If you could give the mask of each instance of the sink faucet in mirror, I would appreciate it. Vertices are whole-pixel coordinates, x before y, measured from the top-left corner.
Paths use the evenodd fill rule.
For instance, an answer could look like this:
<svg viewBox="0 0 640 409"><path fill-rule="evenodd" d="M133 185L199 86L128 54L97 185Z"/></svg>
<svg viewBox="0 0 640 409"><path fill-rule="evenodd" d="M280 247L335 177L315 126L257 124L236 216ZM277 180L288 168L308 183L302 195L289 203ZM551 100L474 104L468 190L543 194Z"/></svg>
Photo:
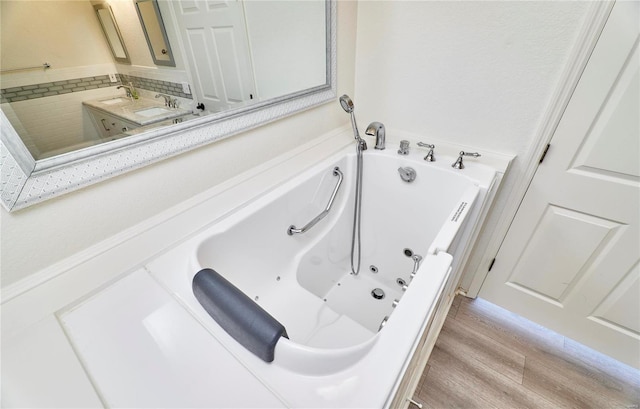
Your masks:
<svg viewBox="0 0 640 409"><path fill-rule="evenodd" d="M121 85L117 86L117 89L124 88L125 88L126 92L126 96L131 99L138 99L139 95L137 91L133 85L130 81L128 85Z"/></svg>
<svg viewBox="0 0 640 409"><path fill-rule="evenodd" d="M155 99L156 98L164 97L164 105L171 108L177 108L179 107L179 103L178 99L165 94L160 93L155 95Z"/></svg>

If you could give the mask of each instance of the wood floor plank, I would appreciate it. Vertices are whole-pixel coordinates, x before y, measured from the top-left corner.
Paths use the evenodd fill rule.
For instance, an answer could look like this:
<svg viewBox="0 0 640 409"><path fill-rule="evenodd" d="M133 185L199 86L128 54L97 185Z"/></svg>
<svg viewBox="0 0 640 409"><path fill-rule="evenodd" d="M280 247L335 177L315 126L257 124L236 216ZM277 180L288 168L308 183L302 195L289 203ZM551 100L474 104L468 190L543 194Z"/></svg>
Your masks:
<svg viewBox="0 0 640 409"><path fill-rule="evenodd" d="M505 346L501 343L486 335L467 327L460 321L454 319L446 321L441 333L440 338L449 345L451 350L459 356L471 356L485 365L517 383L522 384L525 360L524 355Z"/></svg>
<svg viewBox="0 0 640 409"><path fill-rule="evenodd" d="M448 318L454 319L456 315L460 305L463 297L459 296L455 296L453 300L450 308L448 312L447 317Z"/></svg>
<svg viewBox="0 0 640 409"><path fill-rule="evenodd" d="M619 383L623 390L621 393L633 398L640 399L640 371L617 361L568 338L565 338L565 352L574 362L588 365L601 372L602 375L612 379Z"/></svg>
<svg viewBox="0 0 640 409"><path fill-rule="evenodd" d="M564 347L564 337L552 331L481 299L470 300L465 298L461 303L455 318L477 332L483 333L510 348L526 356L534 351L547 351L551 350L561 352Z"/></svg>
<svg viewBox="0 0 640 409"><path fill-rule="evenodd" d="M430 364L429 366L428 362L421 376L420 380L416 389L416 393L417 393L421 390L425 383L427 378L428 373L430 369Z"/></svg>
<svg viewBox="0 0 640 409"><path fill-rule="evenodd" d="M480 408L492 407L497 408L555 408L558 407L541 396L529 390L479 361L472 356L464 355L459 355L455 349L450 349L449 343L441 342L435 349L430 360L431 368L428 376L419 398L433 407Z"/></svg>
<svg viewBox="0 0 640 409"><path fill-rule="evenodd" d="M538 352L527 357L523 382L524 386L544 396L548 399L560 405L584 408L617 408L638 407L640 403L640 397L636 388L635 392L625 386L624 382L609 376L596 366L574 360L567 356L551 352L545 354Z"/></svg>
<svg viewBox="0 0 640 409"><path fill-rule="evenodd" d="M640 408L640 371L622 364L551 331L483 300L471 300L458 296L454 302L457 307L454 312L450 312L413 398L424 403L425 408L556 408ZM523 370L518 377L518 366Z"/></svg>
<svg viewBox="0 0 640 409"><path fill-rule="evenodd" d="M478 407L487 408L493 408L489 401L485 401L480 395L475 395L465 388L468 384L475 384L471 379L465 379L466 374L464 369L460 369L459 361L444 352L436 345L430 357L431 366L422 389L413 398L422 403L425 408L436 408L440 409L449 408L474 408ZM436 369L433 365L438 365L441 369ZM446 371L441 368L446 367Z"/></svg>

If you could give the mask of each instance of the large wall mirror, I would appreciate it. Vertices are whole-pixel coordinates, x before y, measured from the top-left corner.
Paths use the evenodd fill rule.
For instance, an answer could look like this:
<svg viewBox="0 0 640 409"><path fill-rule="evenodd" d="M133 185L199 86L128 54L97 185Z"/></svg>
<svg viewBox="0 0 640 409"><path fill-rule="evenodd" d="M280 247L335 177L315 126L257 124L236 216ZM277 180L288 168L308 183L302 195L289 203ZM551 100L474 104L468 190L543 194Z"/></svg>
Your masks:
<svg viewBox="0 0 640 409"><path fill-rule="evenodd" d="M331 0L48 0L39 1L2 0L0 35L1 137L1 196L3 206L10 211L16 210L295 113L336 98L336 3ZM95 11L107 10L130 61L117 61ZM41 61L47 61L51 68L42 69Z"/></svg>

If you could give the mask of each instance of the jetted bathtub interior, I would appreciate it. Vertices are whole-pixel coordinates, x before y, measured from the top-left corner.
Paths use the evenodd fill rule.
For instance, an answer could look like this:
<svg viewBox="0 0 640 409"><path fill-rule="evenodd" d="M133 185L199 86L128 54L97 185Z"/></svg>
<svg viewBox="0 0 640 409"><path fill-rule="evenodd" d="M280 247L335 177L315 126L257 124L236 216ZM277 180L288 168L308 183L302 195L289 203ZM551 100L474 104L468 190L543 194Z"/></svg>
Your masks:
<svg viewBox="0 0 640 409"><path fill-rule="evenodd" d="M451 169L437 168L415 158L396 155L392 150L365 153L362 218L362 270L357 276L350 273L350 249L352 224L355 156L351 148L303 173L258 200L235 212L150 264L149 269L165 288L176 295L204 325L214 332L221 330L194 297L191 286L192 277L203 268L213 268L285 326L289 339L282 338L276 345L274 365L308 375L321 375L339 371L361 360L376 344L385 322L404 319L397 316L397 307L411 291L415 275L432 273L421 268L431 258L446 253L471 212L481 188L479 182ZM304 233L289 235L287 231L290 225L303 226L324 210L337 182L333 170L336 166L344 173L344 180L326 217ZM412 166L418 174L413 182L404 182L397 168ZM435 292L440 290L443 282L436 280L430 284ZM165 267L171 263L179 267L180 274ZM432 305L433 300L425 300L425 307Z"/></svg>
<svg viewBox="0 0 640 409"><path fill-rule="evenodd" d="M390 316L411 282L415 264L412 254L426 257L443 227L457 229L463 224L461 219L453 226L447 224L447 218L464 199L471 208L479 189L474 182L453 172L431 169L425 164L413 164L418 175L412 183L403 182L396 168L411 162L388 153L375 153L366 156L363 181L362 236L362 271L357 276L350 273L351 220L353 216L353 179L355 155L349 154L296 183L285 193L268 202L244 211L223 227L214 228L210 236L197 246L192 272L209 267L219 272L285 325L291 343L320 348L343 348L365 343L376 334L384 320ZM336 184L332 170L335 165L345 173L345 181L338 191L334 204L327 217L306 232L290 236L285 233L290 224L302 225L322 211ZM440 251L447 251L452 236L449 232L448 242L438 243Z"/></svg>

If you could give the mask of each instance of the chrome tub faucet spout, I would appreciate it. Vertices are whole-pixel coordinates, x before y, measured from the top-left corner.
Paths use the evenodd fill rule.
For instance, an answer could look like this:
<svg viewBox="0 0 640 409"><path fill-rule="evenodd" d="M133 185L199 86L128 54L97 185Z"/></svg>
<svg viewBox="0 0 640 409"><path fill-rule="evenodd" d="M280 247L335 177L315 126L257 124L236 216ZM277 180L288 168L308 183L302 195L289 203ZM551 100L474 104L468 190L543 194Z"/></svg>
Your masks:
<svg viewBox="0 0 640 409"><path fill-rule="evenodd" d="M385 150L385 127L383 123L377 122L370 123L365 132L366 135L373 136L375 137L375 149L381 150Z"/></svg>

